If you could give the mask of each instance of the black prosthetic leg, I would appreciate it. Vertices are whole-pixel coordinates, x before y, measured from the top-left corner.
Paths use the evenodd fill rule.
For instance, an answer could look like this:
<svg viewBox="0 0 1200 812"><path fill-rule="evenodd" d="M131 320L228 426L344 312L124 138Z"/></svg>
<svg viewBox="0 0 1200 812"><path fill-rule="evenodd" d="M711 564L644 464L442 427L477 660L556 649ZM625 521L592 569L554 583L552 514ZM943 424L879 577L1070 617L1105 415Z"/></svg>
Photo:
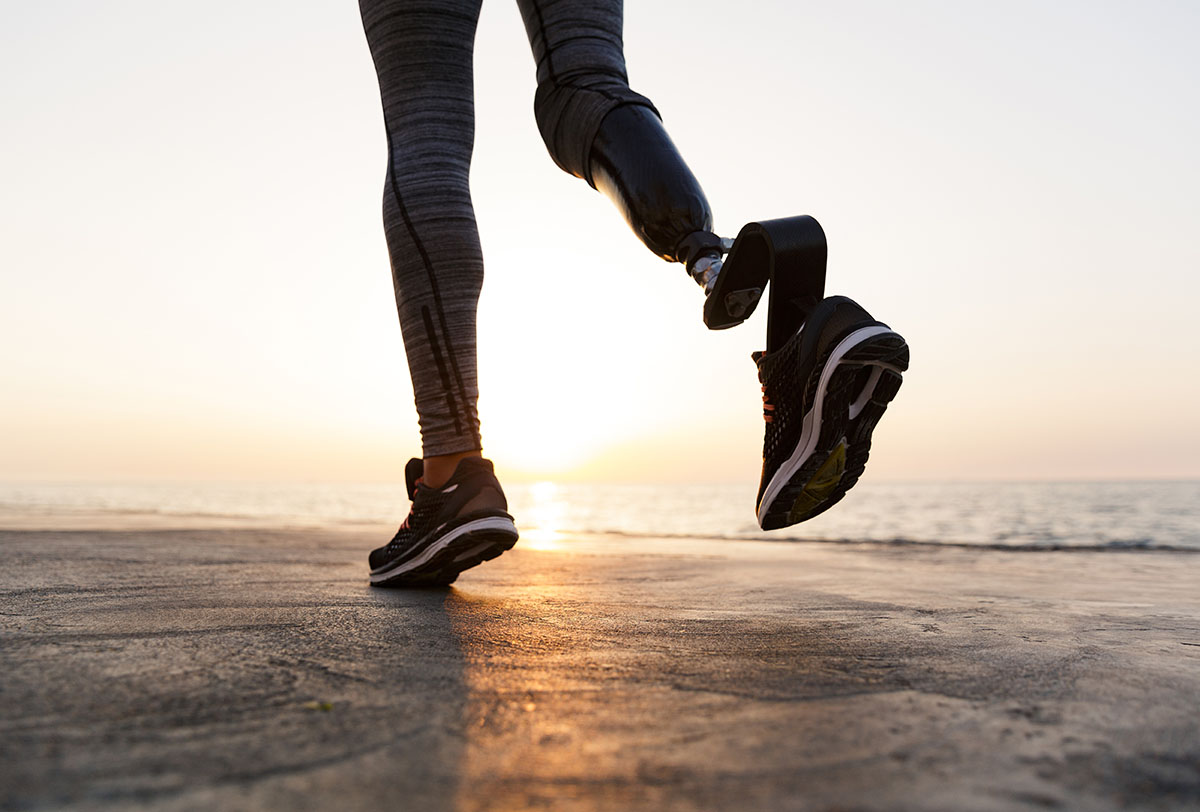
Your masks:
<svg viewBox="0 0 1200 812"><path fill-rule="evenodd" d="M803 215L794 217L750 223L743 227L719 271L705 304L704 315L706 325L711 329L721 329L739 324L750 316L769 281L772 288L768 309L766 352L770 353L778 349L792 337L824 295L827 254L827 245L824 231L814 217Z"/></svg>

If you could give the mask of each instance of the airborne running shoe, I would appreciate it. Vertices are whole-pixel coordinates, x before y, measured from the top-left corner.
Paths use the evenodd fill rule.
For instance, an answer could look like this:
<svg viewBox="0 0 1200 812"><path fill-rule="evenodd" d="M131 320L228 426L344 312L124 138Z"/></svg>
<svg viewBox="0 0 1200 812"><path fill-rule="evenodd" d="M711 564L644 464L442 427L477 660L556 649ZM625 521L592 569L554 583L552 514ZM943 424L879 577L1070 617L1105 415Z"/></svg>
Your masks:
<svg viewBox="0 0 1200 812"><path fill-rule="evenodd" d="M767 531L806 521L833 506L859 480L868 459L872 431L900 386L909 362L909 349L904 339L847 297L835 296L820 301L796 334L774 353L753 353L763 390L765 429L763 469L756 509L759 526Z"/></svg>
<svg viewBox="0 0 1200 812"><path fill-rule="evenodd" d="M406 482L412 501L411 511L391 542L369 553L370 583L376 586L426 586L449 585L463 571L496 557L513 546L519 536L512 517L507 512L507 503L490 461L479 458L465 458L459 462L451 478L440 488L429 488L421 481L423 462L414 458L405 466Z"/></svg>

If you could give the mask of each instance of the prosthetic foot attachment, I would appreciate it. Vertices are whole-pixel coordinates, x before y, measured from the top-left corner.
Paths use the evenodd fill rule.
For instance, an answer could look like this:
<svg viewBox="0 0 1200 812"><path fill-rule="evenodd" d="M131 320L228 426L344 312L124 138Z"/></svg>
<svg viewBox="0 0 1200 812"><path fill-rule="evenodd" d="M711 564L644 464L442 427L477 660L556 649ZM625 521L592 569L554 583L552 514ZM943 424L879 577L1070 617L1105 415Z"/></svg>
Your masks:
<svg viewBox="0 0 1200 812"><path fill-rule="evenodd" d="M768 312L767 352L778 349L798 330L808 312L823 298L827 255L826 237L820 225L813 217L804 215L750 223L743 227L723 263L707 297L704 308L704 323L711 329L725 329L741 323L752 315L769 282L772 287Z"/></svg>

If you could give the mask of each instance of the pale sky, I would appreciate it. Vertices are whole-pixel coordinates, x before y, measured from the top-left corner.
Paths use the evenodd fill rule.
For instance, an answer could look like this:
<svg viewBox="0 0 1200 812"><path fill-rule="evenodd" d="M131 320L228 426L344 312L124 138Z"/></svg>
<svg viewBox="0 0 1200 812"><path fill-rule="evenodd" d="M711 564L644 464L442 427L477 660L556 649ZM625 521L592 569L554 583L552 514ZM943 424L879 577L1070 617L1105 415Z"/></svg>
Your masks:
<svg viewBox="0 0 1200 812"><path fill-rule="evenodd" d="M877 433L868 474L873 480L1200 477L1200 415L1195 311L1200 302L1200 103L1200 5L1183 2L693 2L628 0L625 40L632 86L654 100L714 207L718 232L732 237L746 221L807 213L819 218L831 240L827 292L848 294L909 338L913 368ZM0 370L0 480L196 479L395 480L419 444L379 214L386 153L376 83L355 3L266 0L208 3L63 1L0 5ZM750 352L762 348L766 309L737 330L709 333L700 322L701 293L682 271L645 251L607 200L552 165L533 123L534 68L515 2L486 0L476 45L477 132L473 187L487 265L479 328L484 449L508 478L716 481L755 478L762 454L760 396Z"/></svg>

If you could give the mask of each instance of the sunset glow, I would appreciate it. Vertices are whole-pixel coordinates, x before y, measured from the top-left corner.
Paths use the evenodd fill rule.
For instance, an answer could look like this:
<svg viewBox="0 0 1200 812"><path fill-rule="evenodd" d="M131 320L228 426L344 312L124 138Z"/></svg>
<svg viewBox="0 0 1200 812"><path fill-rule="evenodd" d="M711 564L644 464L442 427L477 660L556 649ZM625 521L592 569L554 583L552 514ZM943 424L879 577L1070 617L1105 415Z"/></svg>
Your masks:
<svg viewBox="0 0 1200 812"><path fill-rule="evenodd" d="M632 85L652 97L714 206L717 230L732 237L747 220L813 213L830 236L829 292L851 294L910 341L913 368L876 437L870 475L876 479L1200 476L1200 418L1191 313L1200 297L1197 242L1200 112L1190 99L1200 72L1194 41L1200 12L1191 6L934 4L916 11L892 4L758 4L752 13L717 2L628 4L625 36ZM0 300L0 359L7 379L0 405L0 480L223 479L395 481L420 446L378 211L386 153L375 80L355 4L293 3L282 17L222 1L185 20L177 6L129 0L101 5L75 2L9 6L0 29L0 154L7 192L0 200L4 293ZM608 201L549 161L532 117L533 65L515 4L486 3L477 38L477 133L472 185L488 270L478 318L484 449L513 480L703 481L755 479L762 419L751 351L762 349L765 314L734 330L712 334L700 324L701 293L679 267L659 261L640 245Z"/></svg>

